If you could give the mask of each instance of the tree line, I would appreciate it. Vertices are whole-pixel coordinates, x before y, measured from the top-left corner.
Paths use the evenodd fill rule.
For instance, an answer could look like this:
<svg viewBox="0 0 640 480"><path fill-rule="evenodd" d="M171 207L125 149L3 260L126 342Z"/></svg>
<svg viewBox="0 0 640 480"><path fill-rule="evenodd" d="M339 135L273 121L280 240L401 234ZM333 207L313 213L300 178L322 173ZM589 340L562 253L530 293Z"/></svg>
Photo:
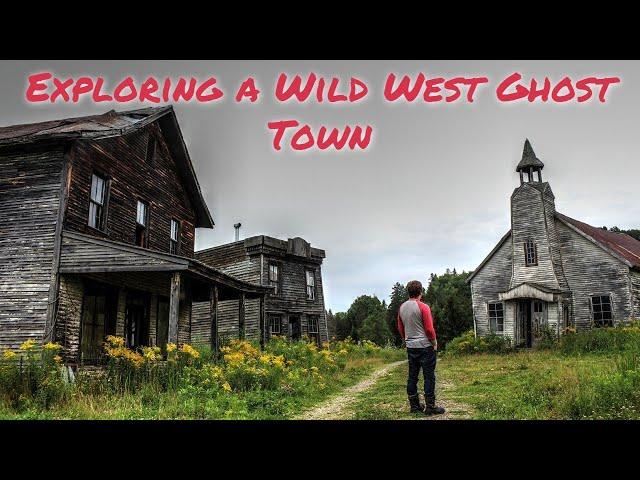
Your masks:
<svg viewBox="0 0 640 480"><path fill-rule="evenodd" d="M389 345L402 346L402 340L397 328L397 315L401 304L408 299L406 285L396 282L391 288L389 304L375 296L363 295L356 298L346 312L333 313L329 309L327 317L330 336L340 340L350 336L355 341L368 340L380 345ZM457 273L455 269L447 269L445 273L440 275L431 273L427 289L423 291L422 300L430 306L440 346L444 347L448 341L473 327L473 318L470 287L466 280L472 272Z"/></svg>

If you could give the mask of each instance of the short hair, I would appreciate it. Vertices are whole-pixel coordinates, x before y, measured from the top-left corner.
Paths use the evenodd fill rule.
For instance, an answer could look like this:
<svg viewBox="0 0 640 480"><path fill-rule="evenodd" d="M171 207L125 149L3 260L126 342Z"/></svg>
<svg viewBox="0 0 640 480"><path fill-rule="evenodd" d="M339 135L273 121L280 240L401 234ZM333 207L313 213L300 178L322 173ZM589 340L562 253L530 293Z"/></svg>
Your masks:
<svg viewBox="0 0 640 480"><path fill-rule="evenodd" d="M423 291L423 287L420 281L416 280L411 280L407 285L407 291L410 298L413 298L417 297L421 295Z"/></svg>

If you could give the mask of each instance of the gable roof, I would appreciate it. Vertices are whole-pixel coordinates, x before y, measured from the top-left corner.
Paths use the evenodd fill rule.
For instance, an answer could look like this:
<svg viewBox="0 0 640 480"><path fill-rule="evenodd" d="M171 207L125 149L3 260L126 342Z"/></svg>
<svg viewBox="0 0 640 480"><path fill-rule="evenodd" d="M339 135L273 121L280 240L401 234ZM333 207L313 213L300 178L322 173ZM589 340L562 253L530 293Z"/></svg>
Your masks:
<svg viewBox="0 0 640 480"><path fill-rule="evenodd" d="M640 241L626 234L608 231L600 228L589 225L562 214L556 212L556 217L576 230L591 241L613 254L620 259L630 267L640 268Z"/></svg>
<svg viewBox="0 0 640 480"><path fill-rule="evenodd" d="M500 240L498 243L491 251L482 261L478 266L467 278L465 282L468 283L474 278L476 274L480 272L485 265L493 256L500 248L511 235L511 228Z"/></svg>
<svg viewBox="0 0 640 480"><path fill-rule="evenodd" d="M70 118L34 123L0 127L0 145L18 145L47 140L71 141L81 139L99 139L124 135L157 121L167 140L167 145L178 167L178 171L196 213L196 227L213 228L214 223L203 196L185 143L173 107L169 106L154 107L118 112L111 110L103 114Z"/></svg>
<svg viewBox="0 0 640 480"><path fill-rule="evenodd" d="M530 143L527 138L524 145L522 157L516 168L517 173L530 167L539 168L543 168L544 166L543 162L537 158Z"/></svg>

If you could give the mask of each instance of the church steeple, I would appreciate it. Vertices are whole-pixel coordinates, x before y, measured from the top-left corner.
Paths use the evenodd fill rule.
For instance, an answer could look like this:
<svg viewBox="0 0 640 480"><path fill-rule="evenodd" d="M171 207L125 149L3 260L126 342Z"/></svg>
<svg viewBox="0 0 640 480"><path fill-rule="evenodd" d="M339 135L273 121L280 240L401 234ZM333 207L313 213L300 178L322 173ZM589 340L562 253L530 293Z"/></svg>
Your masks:
<svg viewBox="0 0 640 480"><path fill-rule="evenodd" d="M535 153L528 139L526 139L524 145L522 158L515 170L520 173L520 180L522 185L525 181L524 178L524 174L527 173L527 183L536 182L542 182L542 177L541 172L544 167L544 165L542 161L536 157ZM534 172L537 172L537 180L534 179Z"/></svg>

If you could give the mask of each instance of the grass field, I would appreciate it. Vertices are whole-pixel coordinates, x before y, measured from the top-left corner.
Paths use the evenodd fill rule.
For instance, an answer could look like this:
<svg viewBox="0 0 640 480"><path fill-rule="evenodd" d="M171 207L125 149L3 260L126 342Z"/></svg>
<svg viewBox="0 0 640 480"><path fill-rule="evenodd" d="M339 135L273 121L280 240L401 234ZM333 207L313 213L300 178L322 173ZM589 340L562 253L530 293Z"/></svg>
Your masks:
<svg viewBox="0 0 640 480"><path fill-rule="evenodd" d="M640 419L640 391L638 380L637 360L628 359L636 354L598 353L579 355L564 355L554 350L540 351L519 351L507 354L483 354L439 357L437 369L438 402L448 408L446 418L501 419ZM369 391L360 395L350 418L361 419L417 419L425 416L408 413L405 389L406 381L406 366L401 366L382 379Z"/></svg>

